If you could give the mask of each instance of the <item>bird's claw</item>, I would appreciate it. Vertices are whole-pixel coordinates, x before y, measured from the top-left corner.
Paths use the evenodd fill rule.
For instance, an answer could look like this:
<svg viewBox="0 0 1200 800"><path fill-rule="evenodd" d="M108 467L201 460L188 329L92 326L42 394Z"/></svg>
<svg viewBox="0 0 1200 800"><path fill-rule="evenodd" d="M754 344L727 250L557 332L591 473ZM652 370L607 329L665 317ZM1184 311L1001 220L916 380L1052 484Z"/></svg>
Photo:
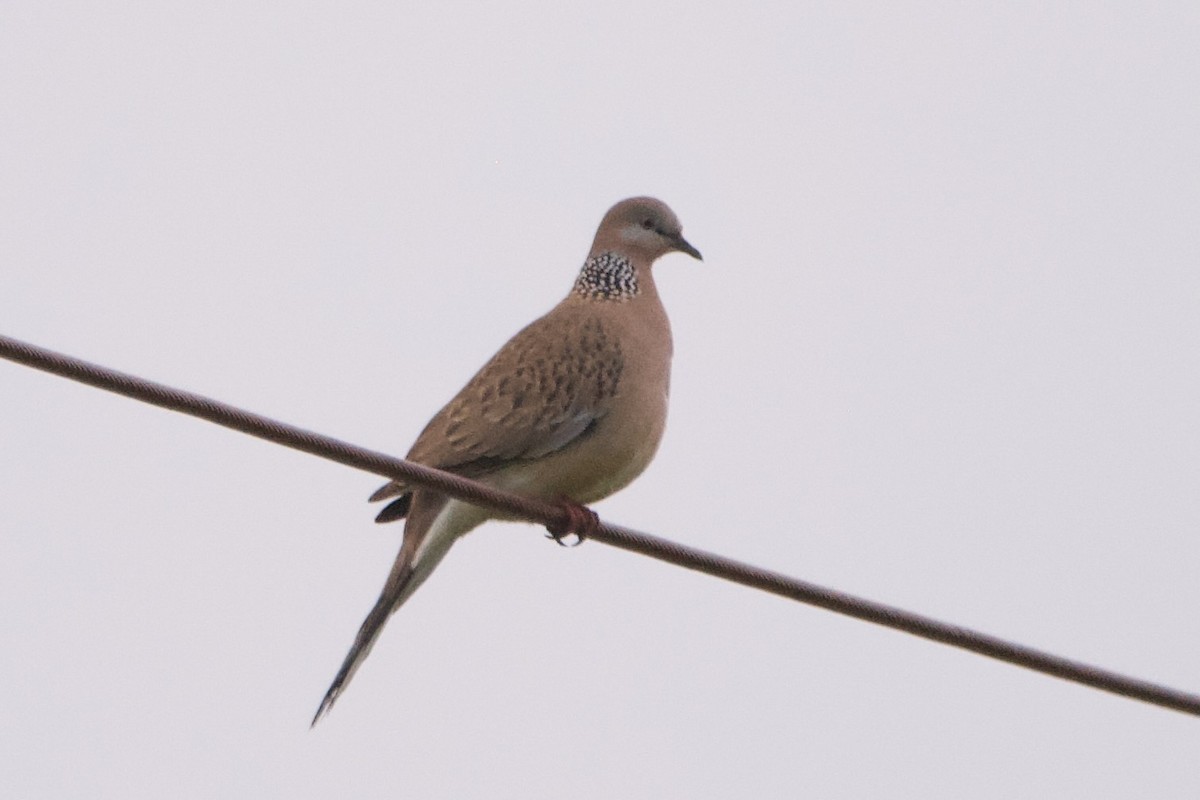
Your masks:
<svg viewBox="0 0 1200 800"><path fill-rule="evenodd" d="M562 523L555 523L547 526L547 538L552 539L561 546L568 547L576 547L596 532L600 523L598 515L587 507L568 499L559 500L560 507L563 511L566 518ZM564 540L570 535L574 535L576 539L575 543L570 545Z"/></svg>

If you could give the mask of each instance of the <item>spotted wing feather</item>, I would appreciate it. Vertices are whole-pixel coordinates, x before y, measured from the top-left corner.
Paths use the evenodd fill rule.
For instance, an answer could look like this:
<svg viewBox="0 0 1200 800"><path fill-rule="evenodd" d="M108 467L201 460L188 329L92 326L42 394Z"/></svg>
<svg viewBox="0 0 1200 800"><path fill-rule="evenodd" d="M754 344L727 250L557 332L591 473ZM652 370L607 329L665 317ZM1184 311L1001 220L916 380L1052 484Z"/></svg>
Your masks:
<svg viewBox="0 0 1200 800"><path fill-rule="evenodd" d="M521 331L496 354L428 424L406 457L410 460L471 477L481 476L513 461L539 458L569 445L603 417L619 389L624 361L620 344L599 319L589 315L557 316L552 312ZM375 491L372 501L399 497L380 513L381 521L399 519L406 513L409 490L403 483L392 482Z"/></svg>

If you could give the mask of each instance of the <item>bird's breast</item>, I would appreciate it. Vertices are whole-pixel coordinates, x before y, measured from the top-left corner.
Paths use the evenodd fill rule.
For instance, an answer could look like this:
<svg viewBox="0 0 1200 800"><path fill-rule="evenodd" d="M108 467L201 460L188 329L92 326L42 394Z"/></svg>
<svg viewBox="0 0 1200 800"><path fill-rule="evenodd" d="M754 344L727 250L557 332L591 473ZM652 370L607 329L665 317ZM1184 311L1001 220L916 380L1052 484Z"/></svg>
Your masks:
<svg viewBox="0 0 1200 800"><path fill-rule="evenodd" d="M644 312L629 319L609 319L609 326L625 324L625 329L614 332L621 343L623 365L618 384L605 412L586 434L561 453L561 459L548 460L545 465L556 495L567 496L583 503L591 503L608 496L626 486L643 472L652 460L663 437L667 416L671 358L671 341L665 315L648 317Z"/></svg>

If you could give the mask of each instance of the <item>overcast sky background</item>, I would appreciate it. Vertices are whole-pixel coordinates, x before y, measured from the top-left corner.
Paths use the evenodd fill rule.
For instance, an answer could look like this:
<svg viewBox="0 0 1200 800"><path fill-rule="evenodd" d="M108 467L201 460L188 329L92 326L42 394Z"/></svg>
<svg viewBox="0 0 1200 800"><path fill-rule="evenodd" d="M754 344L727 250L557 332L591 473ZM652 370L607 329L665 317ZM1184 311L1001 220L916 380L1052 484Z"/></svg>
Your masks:
<svg viewBox="0 0 1200 800"><path fill-rule="evenodd" d="M1200 7L1193 3L822 4L608 3L584 11L566 4L216 3L161 6L6 1L0 8L0 332L396 454L501 342L567 292L603 211L623 196L653 193L673 206L705 261L665 257L655 272L676 332L671 422L658 459L636 484L597 508L607 519L1147 679L1200 692ZM380 479L9 363L0 363L0 793L6 797L933 798L1200 796L1200 720L1094 691L594 544L564 551L531 527L490 524L463 541L396 618L330 717L310 732L307 724L390 568L402 528L375 526L365 499Z"/></svg>

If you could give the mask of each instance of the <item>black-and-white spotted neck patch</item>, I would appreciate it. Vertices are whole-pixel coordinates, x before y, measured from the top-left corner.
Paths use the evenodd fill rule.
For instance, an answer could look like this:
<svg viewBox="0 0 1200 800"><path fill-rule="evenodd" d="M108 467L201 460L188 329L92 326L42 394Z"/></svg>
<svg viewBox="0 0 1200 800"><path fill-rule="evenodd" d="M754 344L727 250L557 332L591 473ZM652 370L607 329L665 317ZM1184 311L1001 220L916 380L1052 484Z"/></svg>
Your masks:
<svg viewBox="0 0 1200 800"><path fill-rule="evenodd" d="M574 285L573 292L588 299L603 300L628 300L640 293L636 272L629 260L611 251L605 251L588 259L581 270Z"/></svg>

